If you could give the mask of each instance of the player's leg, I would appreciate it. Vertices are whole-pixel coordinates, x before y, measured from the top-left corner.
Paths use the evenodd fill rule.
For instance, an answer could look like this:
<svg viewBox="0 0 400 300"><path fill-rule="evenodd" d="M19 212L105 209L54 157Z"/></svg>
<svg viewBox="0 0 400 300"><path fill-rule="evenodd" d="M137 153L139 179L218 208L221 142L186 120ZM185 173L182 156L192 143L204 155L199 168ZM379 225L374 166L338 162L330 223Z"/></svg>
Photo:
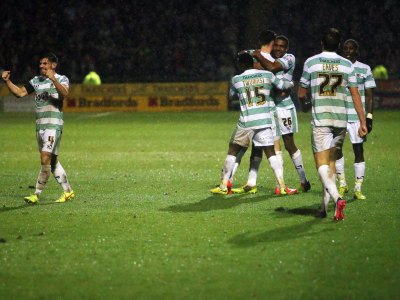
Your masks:
<svg viewBox="0 0 400 300"><path fill-rule="evenodd" d="M306 192L311 189L311 185L306 176L303 160L301 152L296 146L294 141L294 137L293 133L289 133L282 136L284 142L285 148L288 152L291 157L294 166L299 176L300 180L300 185L303 192Z"/></svg>
<svg viewBox="0 0 400 300"><path fill-rule="evenodd" d="M226 157L222 171L222 175L221 182L219 186L210 190L211 193L216 194L228 194L228 182L233 170L236 160L236 156L237 154L243 147L239 145L234 143L230 143L229 146L228 152Z"/></svg>
<svg viewBox="0 0 400 300"><path fill-rule="evenodd" d="M366 197L362 194L361 189L365 173L365 166L364 153L363 144L366 140L363 138L359 138L358 131L360 127L360 122L353 122L348 124L348 131L350 140L352 144L355 158L354 162L355 176L354 198L360 200L366 199Z"/></svg>
<svg viewBox="0 0 400 300"><path fill-rule="evenodd" d="M367 198L362 194L361 189L365 174L365 165L364 154L363 143L356 143L358 144L353 144L353 150L355 157L354 165L355 173L355 180L354 195L354 199L360 200L364 200Z"/></svg>
<svg viewBox="0 0 400 300"><path fill-rule="evenodd" d="M249 193L253 194L257 193L257 186L256 188L259 168L262 160L262 157L263 151L261 147L256 147L253 142L251 153L248 178L247 183L243 186L239 188L233 188L231 192L239 194L245 193Z"/></svg>
<svg viewBox="0 0 400 300"><path fill-rule="evenodd" d="M344 129L332 129L328 127L314 127L313 130L312 141L315 163L324 188L335 202L336 206L335 215L335 220L343 220L344 216L343 211L346 203L340 196L335 183L335 171L336 151L342 146L346 130Z"/></svg>
<svg viewBox="0 0 400 300"><path fill-rule="evenodd" d="M281 137L280 135L278 136L274 136L274 146L275 154L278 159L282 165L283 169L284 167L284 162L282 154L281 144L280 141ZM280 187L278 182L276 182L275 187L275 194L280 194ZM279 122L278 123L279 125Z"/></svg>
<svg viewBox="0 0 400 300"><path fill-rule="evenodd" d="M335 163L337 180L339 181L339 194L340 194L342 198L348 191L348 186L346 181L345 170L345 161L343 153L342 148L337 150L337 158ZM351 141L355 133L357 136L358 134L357 132L356 134L352 128L352 123L348 123L347 126L347 132L349 135Z"/></svg>
<svg viewBox="0 0 400 300"><path fill-rule="evenodd" d="M247 150L247 148L242 148L236 156L236 160L231 175L229 179L228 185L232 185L234 181L234 176L240 164L243 157Z"/></svg>
<svg viewBox="0 0 400 300"><path fill-rule="evenodd" d="M227 189L228 182L234 168L235 163L237 154L244 148L248 147L254 133L253 130L242 128L237 127L234 131L230 141L227 155L224 164L222 171L221 182L219 186L210 190L211 193L216 194L228 194L228 187Z"/></svg>
<svg viewBox="0 0 400 300"><path fill-rule="evenodd" d="M348 192L348 188L346 180L344 167L345 163L344 157L343 154L342 149L338 149L337 152L337 159L335 163L336 173L337 179L339 182L339 194L344 198L344 194Z"/></svg>
<svg viewBox="0 0 400 300"><path fill-rule="evenodd" d="M71 201L75 197L75 193L73 191L67 178L67 175L64 169L58 159L59 152L61 144L62 132L58 130L47 130L48 134L54 141L52 147L51 167L51 171L55 179L59 183L63 190L63 192L59 199L56 200L56 202L62 202Z"/></svg>
<svg viewBox="0 0 400 300"><path fill-rule="evenodd" d="M277 109L274 115L274 123L275 127L274 134L275 134L274 141L275 154L281 163L284 168L284 163L280 141L281 137L286 134L292 132L292 119L290 109ZM286 194L293 194L297 193L297 189L292 189L286 186ZM274 193L278 196L281 192L280 187L277 181Z"/></svg>
<svg viewBox="0 0 400 300"><path fill-rule="evenodd" d="M50 176L51 170L51 153L48 148L52 149L51 148L52 142L53 141L45 139L45 130L40 130L36 132L36 137L40 155L41 167L36 181L35 192L34 194L26 197L24 197L25 202L33 204L38 202L39 198L45 187Z"/></svg>
<svg viewBox="0 0 400 300"><path fill-rule="evenodd" d="M261 146L269 162L275 176L275 178L279 185L280 190L280 194L284 195L297 193L297 190L288 192L284 179L283 170L283 166L275 154L274 143L274 136L271 128L266 128L266 129L258 132L254 137L254 144L257 146Z"/></svg>
<svg viewBox="0 0 400 300"><path fill-rule="evenodd" d="M323 192L322 193L322 198L320 210L317 214L318 217L324 218L327 216L328 206L330 200L330 196L327 190L328 189L325 189L321 179L322 188Z"/></svg>

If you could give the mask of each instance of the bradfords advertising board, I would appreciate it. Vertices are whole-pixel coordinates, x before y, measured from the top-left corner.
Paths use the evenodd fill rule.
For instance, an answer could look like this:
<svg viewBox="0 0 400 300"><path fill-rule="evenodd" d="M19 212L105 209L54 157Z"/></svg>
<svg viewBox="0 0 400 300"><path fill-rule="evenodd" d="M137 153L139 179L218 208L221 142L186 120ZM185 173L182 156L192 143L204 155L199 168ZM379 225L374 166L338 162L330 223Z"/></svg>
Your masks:
<svg viewBox="0 0 400 300"><path fill-rule="evenodd" d="M72 85L69 96L64 102L64 111L77 112L121 111L139 111L143 112L172 111L220 111L227 110L227 101L228 83L222 82L223 83L168 83L146 84L106 84L98 86Z"/></svg>

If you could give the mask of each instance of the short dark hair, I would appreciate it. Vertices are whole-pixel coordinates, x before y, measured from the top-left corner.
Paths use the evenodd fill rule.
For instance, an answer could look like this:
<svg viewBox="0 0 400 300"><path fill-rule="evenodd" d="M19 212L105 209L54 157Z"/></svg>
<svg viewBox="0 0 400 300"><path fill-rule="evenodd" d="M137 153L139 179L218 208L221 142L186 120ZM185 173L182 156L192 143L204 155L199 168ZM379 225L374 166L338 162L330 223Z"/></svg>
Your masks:
<svg viewBox="0 0 400 300"><path fill-rule="evenodd" d="M246 52L242 52L237 55L237 63L238 67L242 70L244 70L252 68L254 64L252 55Z"/></svg>
<svg viewBox="0 0 400 300"><path fill-rule="evenodd" d="M357 52L359 52L359 44L356 40L352 39L347 39L343 44L351 43L353 45Z"/></svg>
<svg viewBox="0 0 400 300"><path fill-rule="evenodd" d="M275 40L279 40L277 39L285 41L287 49L289 46L289 40L286 36L282 35L277 35L275 38Z"/></svg>
<svg viewBox="0 0 400 300"><path fill-rule="evenodd" d="M52 63L58 63L58 58L54 53L50 52L44 54L40 57L42 58L46 58Z"/></svg>
<svg viewBox="0 0 400 300"><path fill-rule="evenodd" d="M258 39L259 46L268 44L275 39L276 35L277 34L273 31L271 30L265 30L260 33Z"/></svg>
<svg viewBox="0 0 400 300"><path fill-rule="evenodd" d="M331 51L337 51L340 45L341 38L341 34L339 30L331 27L332 28L329 28L325 31L321 41L322 41L322 43L324 50Z"/></svg>

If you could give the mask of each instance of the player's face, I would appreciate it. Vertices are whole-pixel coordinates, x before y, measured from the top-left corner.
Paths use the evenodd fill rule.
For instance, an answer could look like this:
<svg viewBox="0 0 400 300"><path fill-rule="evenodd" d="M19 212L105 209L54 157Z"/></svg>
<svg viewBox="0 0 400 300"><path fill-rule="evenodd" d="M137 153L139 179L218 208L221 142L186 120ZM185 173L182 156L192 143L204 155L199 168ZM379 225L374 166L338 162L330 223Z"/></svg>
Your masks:
<svg viewBox="0 0 400 300"><path fill-rule="evenodd" d="M287 45L285 41L280 39L276 39L274 42L273 51L273 56L276 58L280 58L284 56L288 50Z"/></svg>
<svg viewBox="0 0 400 300"><path fill-rule="evenodd" d="M56 65L55 63L51 63L48 59L49 58L42 58L40 61L39 66L40 72L42 75L46 74L46 71L52 69L50 70L55 70Z"/></svg>
<svg viewBox="0 0 400 300"><path fill-rule="evenodd" d="M343 45L343 56L353 62L354 62L357 56L357 50L354 44L350 42L348 42Z"/></svg>

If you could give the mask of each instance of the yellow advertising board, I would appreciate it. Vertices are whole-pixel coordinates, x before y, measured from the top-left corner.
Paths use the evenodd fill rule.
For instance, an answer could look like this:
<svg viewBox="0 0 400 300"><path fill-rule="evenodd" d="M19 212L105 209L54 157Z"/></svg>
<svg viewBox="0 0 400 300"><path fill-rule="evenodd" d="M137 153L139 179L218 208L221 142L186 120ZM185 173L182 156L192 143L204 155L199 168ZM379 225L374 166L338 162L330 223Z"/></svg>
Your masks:
<svg viewBox="0 0 400 300"><path fill-rule="evenodd" d="M184 83L126 84L105 84L98 86L72 85L70 91L68 98L64 101L64 111L69 112L93 112L116 111L148 112L167 111L220 111L227 110L227 104L228 82L211 82L209 83Z"/></svg>

